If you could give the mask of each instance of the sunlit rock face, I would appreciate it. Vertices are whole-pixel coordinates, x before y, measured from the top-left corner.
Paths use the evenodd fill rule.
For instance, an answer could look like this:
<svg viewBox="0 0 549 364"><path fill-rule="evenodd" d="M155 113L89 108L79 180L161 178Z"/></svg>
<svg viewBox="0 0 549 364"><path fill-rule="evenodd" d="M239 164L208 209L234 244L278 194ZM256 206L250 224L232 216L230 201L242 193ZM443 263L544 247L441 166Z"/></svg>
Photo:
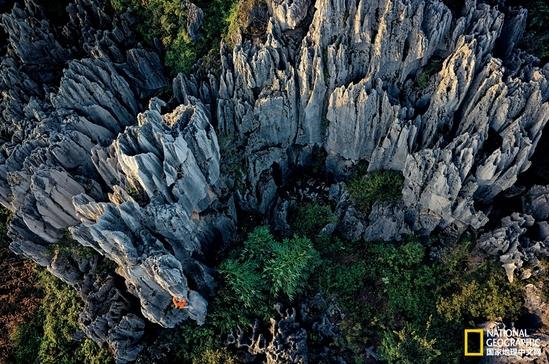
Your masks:
<svg viewBox="0 0 549 364"><path fill-rule="evenodd" d="M230 241L236 224L235 207L269 217L292 171L314 163L315 151L322 150L326 156L323 166L340 182L359 162L365 162L369 171L389 169L402 172L405 180L400 203L374 205L368 217L358 217L342 182L331 187L343 230L353 239L398 239L409 233L427 235L442 228L457 232L484 227L489 219L484 207L514 186L520 173L526 171L549 117L549 69L515 47L525 28L525 10L506 11L469 0L458 14L440 1L272 0L263 8L261 37L243 34L234 46L220 45L221 68L204 74L178 75L172 82L174 99L168 105L154 96L165 92L169 83L157 50L144 48L136 39L132 15L109 16L103 0L74 0L69 4L64 26L49 20L45 10L31 0L27 0L1 19L9 39L2 45L0 117L0 203L15 213L10 227L11 249L32 259L75 287L85 301L81 321L85 333L97 342L108 344L120 363L135 360L140 350L147 321L171 328L188 319L203 323L207 318L207 302L215 287L213 271L205 264L212 249ZM546 252L548 215L542 207L547 198L546 186L540 186L524 199L524 211L509 215L482 238L479 247L490 255L506 250L502 262L510 274L528 274L520 269ZM67 243L67 236L94 251L92 258L60 253L56 247ZM187 2L192 15L187 31L197 37L204 12ZM526 248L516 243L526 236L532 244ZM116 271L101 268L108 262ZM184 302L182 310L172 303Z"/></svg>
<svg viewBox="0 0 549 364"><path fill-rule="evenodd" d="M198 260L204 255L203 246L207 241L228 239L234 224L224 213L228 204L219 205L219 146L207 110L198 99L177 107L172 113L161 114L162 101L154 99L147 105L151 96L165 89L168 83L157 52L143 48L137 43L131 29L136 25L128 14L113 18L105 13L105 1L84 0L71 3L68 8L68 23L61 27L48 22L44 9L30 0L2 17L2 22L9 36L9 43L1 64L2 100L2 154L0 162L0 201L15 214L10 229L11 249L34 260L77 289L85 302L81 320L84 332L98 343L108 343L119 362L135 360L141 348L141 341L147 319L169 328L188 318L203 324L207 310L207 302L204 296L212 293L214 285L210 270ZM95 255L83 257L57 248L70 242L67 237L95 250ZM184 310L173 309L173 298L188 302ZM117 272L101 269L107 262L114 263Z"/></svg>
<svg viewBox="0 0 549 364"><path fill-rule="evenodd" d="M207 301L196 289L205 292L213 292L214 282L208 268L194 258L201 253L202 243L231 231L233 222L224 213L223 209L217 210L214 204L218 202L220 158L217 139L202 104L178 106L172 113L161 115L159 100L153 98L150 110L138 115L138 124L125 129L109 147L95 149L93 159L105 182L112 186L113 192L109 194L109 202L96 202L87 194L79 194L73 197L73 204L82 223L71 228L73 237L83 245L92 247L118 265L117 273L124 277L129 291L139 298L143 315L148 319L165 327L173 327L186 318L194 319L200 324L205 321ZM189 302L184 311L177 309L172 302L173 298Z"/></svg>
<svg viewBox="0 0 549 364"><path fill-rule="evenodd" d="M275 203L277 186L273 178L274 169L286 173L293 167L309 164L313 146L321 146L327 153L326 168L338 177L348 174L351 167L360 161L368 162L368 171L388 169L401 171L405 178L400 214L394 216L392 208L381 208L369 218L368 238L397 239L404 233L414 232L427 235L436 229L451 228L460 232L468 227L479 228L487 222L485 214L474 203L489 203L499 193L511 187L526 169L549 117L549 88L547 68L539 68L532 57L513 47L524 28L525 10L504 13L486 4L468 0L460 14L453 14L442 1L383 1L318 1L314 3L292 1L272 2L273 15L266 25L266 40L262 42L245 41L222 53L223 65L217 98L219 130L222 136L232 136L244 152L246 187L239 192L242 206L265 213ZM401 229L383 228L389 219Z"/></svg>

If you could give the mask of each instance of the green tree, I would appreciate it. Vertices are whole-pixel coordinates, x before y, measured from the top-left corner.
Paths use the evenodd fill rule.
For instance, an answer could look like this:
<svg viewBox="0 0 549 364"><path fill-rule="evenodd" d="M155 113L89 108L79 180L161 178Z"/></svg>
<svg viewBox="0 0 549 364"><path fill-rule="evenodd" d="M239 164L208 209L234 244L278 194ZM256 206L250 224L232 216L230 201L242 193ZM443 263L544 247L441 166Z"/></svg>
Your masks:
<svg viewBox="0 0 549 364"><path fill-rule="evenodd" d="M251 233L249 233L242 250L240 254L242 258L255 263L257 267L263 264L266 259L270 254L277 243L275 239L270 232L268 227L264 226L255 228Z"/></svg>
<svg viewBox="0 0 549 364"><path fill-rule="evenodd" d="M202 0L195 2L204 12L204 22L202 26L202 33L198 39L192 40L186 29L187 13L179 0L110 0L114 11L121 12L131 8L140 19L137 30L146 41L151 44L154 38L160 39L166 50L164 62L167 67L175 73L180 72L188 72L198 59L212 53L217 55L219 42L235 18L235 14L238 8L238 1L224 0L214 0L210 1Z"/></svg>
<svg viewBox="0 0 549 364"><path fill-rule="evenodd" d="M219 270L223 275L228 288L231 289L236 298L248 309L252 308L259 303L264 301L264 294L261 288L264 284L262 276L257 270L257 262L249 260L226 259L220 266Z"/></svg>
<svg viewBox="0 0 549 364"><path fill-rule="evenodd" d="M264 275L271 284L271 292L276 296L284 294L291 299L304 288L306 282L309 276L317 266L319 259L318 253L313 247L310 239L302 237L295 237L290 240L286 239L280 243L274 245L271 253L271 257L266 261L264 269Z"/></svg>

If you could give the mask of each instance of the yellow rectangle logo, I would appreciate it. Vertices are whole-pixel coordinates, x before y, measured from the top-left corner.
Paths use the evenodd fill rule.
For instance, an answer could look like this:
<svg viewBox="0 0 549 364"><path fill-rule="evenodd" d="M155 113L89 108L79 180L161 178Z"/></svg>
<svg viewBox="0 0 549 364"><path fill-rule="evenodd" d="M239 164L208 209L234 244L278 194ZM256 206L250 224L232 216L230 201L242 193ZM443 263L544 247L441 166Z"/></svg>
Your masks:
<svg viewBox="0 0 549 364"><path fill-rule="evenodd" d="M464 356L483 356L484 354L484 329L465 329L464 332ZM479 346L480 350L477 352L469 352L468 344L469 334L471 334L472 333L479 334L480 341L480 345Z"/></svg>

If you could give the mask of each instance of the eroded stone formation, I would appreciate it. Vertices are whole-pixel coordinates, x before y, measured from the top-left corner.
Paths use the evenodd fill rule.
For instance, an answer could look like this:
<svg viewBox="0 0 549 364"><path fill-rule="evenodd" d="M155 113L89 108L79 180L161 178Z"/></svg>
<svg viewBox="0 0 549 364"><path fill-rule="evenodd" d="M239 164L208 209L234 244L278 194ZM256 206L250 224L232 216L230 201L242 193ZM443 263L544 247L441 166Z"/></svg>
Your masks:
<svg viewBox="0 0 549 364"><path fill-rule="evenodd" d="M73 237L84 246L91 246L118 265L117 273L124 277L129 292L138 297L141 305L141 311L148 320L166 327L173 327L189 316L201 325L205 319L207 303L202 295L189 287L189 279L200 291L211 292L215 285L208 268L195 259L196 255L202 253L202 243L216 239L215 235L230 232L233 222L213 205L218 199L216 188L219 184L219 149L215 133L208 121L203 104L178 106L172 113L161 115L158 99L152 99L151 109L139 115L138 124L125 129L108 148L95 148L92 153L96 166L104 181L112 187L113 192L109 194L109 202L95 202L92 197L84 193L73 196L72 203L82 223L69 228ZM173 298L188 302L184 310L177 310L172 303Z"/></svg>
<svg viewBox="0 0 549 364"><path fill-rule="evenodd" d="M257 320L252 329L251 337L248 337L241 329L238 333L229 335L227 344L236 346L237 348L247 350L251 355L265 354L266 364L289 363L303 364L308 362L307 343L307 332L296 320L296 312L292 309L287 312L282 312L279 308L279 313L281 317L279 320L271 319L269 332L271 337L265 338L260 332Z"/></svg>
<svg viewBox="0 0 549 364"><path fill-rule="evenodd" d="M467 1L462 13L454 15L441 1L351 1L339 2L319 1L313 4L305 2L284 2L291 11L281 14L281 5L275 5L274 16L268 21L266 41L258 44L248 40L236 45L232 52L224 51L217 105L220 134L234 136L244 153L246 187L240 196L244 206L266 212L276 200L276 185L272 177L274 164L285 174L291 167L307 164L315 145L321 145L327 152L326 168L337 176L345 175L357 161L368 161L368 171L388 169L402 171L405 178L400 214L395 215L390 207L374 208L369 217L368 239L393 239L410 232L428 234L436 229L452 227L462 231L468 227L478 229L487 222L487 216L473 204L490 202L496 195L512 186L520 173L526 169L549 116L549 87L547 69L533 66L531 57L513 48L524 27L525 10L503 13L485 4ZM438 62L440 69L419 85L416 79L428 75L426 69ZM296 41L300 25L308 30L300 41ZM388 218L397 221L398 228L386 228ZM309 25L301 14L307 10L312 18ZM292 14L299 14L292 23L286 19ZM295 6L303 6L302 12L295 11ZM497 58L502 49L504 59ZM494 54L498 42L498 54Z"/></svg>
<svg viewBox="0 0 549 364"><path fill-rule="evenodd" d="M524 30L527 13L524 9L500 9L472 0L467 0L461 12L449 9L442 1L378 0L311 1L289 0L266 1L262 36L241 34L234 46L220 45L221 67L219 73L179 75L172 82L174 101L169 106L155 97L169 85L157 50L144 48L136 39L132 15L108 16L103 0L73 0L62 23L49 21L46 11L33 0L26 0L1 18L8 37L1 63L1 111L0 202L15 214L10 229L12 251L29 257L78 289L86 302L81 319L86 334L100 343L108 343L120 363L136 359L147 320L170 328L189 318L201 323L206 319L208 296L214 293L214 277L204 262L208 252L232 238L237 208L269 216L286 202L277 193L294 170L312 164L316 149L326 151L325 169L341 181L358 162L367 162L369 171L392 169L404 174L403 200L393 204L375 204L366 218L358 217L343 183L332 185L330 194L337 204L341 223L336 228L356 239L398 239L409 233L427 235L436 230L454 231L457 236L467 228L480 229L489 222L488 212L481 208L515 185L519 174L526 171L549 117L549 68L515 46ZM524 209L502 220L501 226L481 237L480 246L487 254L507 254L500 258L510 275L546 252L548 214L538 206L548 199L546 186L539 186L526 195ZM64 243L67 232L78 244L95 249L93 258L58 253L54 247ZM198 36L203 12L188 2L193 17L187 26L192 37ZM101 271L103 262L113 262L124 284L120 284L112 271ZM538 234L525 245L521 236L534 226ZM185 302L183 310L173 306L173 299Z"/></svg>
<svg viewBox="0 0 549 364"><path fill-rule="evenodd" d="M210 270L198 260L207 241L228 239L233 223L223 212L228 204L217 206L219 190L219 146L205 107L197 99L179 106L171 113L161 115L162 100L152 99L148 110L141 114L150 97L164 89L167 83L158 53L138 45L131 30L135 25L128 14L113 18L105 13L104 1L73 2L67 7L69 21L62 27L49 23L42 7L31 1L18 5L1 19L9 38L8 50L2 61L2 119L1 202L15 214L10 229L12 251L31 258L80 291L86 303L81 318L86 334L100 343L108 343L119 361L133 361L139 352L146 319L169 328L187 318L204 322L207 304L203 294L211 294L214 284ZM67 243L67 228L71 239L96 251L98 255L84 257L55 248ZM105 260L114 262L125 285L116 284L111 272L104 273L97 267ZM173 307L173 298L187 301L183 311ZM130 295L138 297L139 306L133 305Z"/></svg>

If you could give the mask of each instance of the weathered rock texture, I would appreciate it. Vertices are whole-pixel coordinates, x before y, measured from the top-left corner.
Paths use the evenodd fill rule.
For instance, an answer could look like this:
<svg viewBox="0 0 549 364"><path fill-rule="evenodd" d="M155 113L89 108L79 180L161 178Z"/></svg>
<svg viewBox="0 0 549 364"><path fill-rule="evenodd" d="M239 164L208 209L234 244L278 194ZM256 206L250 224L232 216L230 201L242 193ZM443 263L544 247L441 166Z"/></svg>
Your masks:
<svg viewBox="0 0 549 364"><path fill-rule="evenodd" d="M109 147L93 149L93 160L104 181L112 186L113 192L109 194L109 202L95 202L93 198L85 194L78 194L72 198L77 215L83 223L70 228L73 236L81 245L93 247L118 265L117 273L124 277L129 291L139 298L143 315L148 319L165 327L173 327L188 316L201 324L205 319L207 303L203 296L194 289L207 293L214 289L214 282L208 268L194 258L201 253L202 243L209 241L231 229L232 221L213 205L217 200L216 187L219 181L219 149L215 133L207 118L204 107L200 104L179 106L172 113L161 115L158 99L152 99L151 109L139 115L137 125L126 128ZM172 302L173 297L189 302L184 310L177 309ZM189 289L190 280L195 288Z"/></svg>
<svg viewBox="0 0 549 364"><path fill-rule="evenodd" d="M42 7L30 0L1 18L9 43L1 64L2 98L0 104L2 116L2 155L0 159L0 202L15 214L10 229L11 249L32 259L80 291L85 304L81 319L85 333L101 344L108 343L119 363L134 360L141 349L146 319L170 328L187 317L203 323L206 313L207 303L203 295L211 294L214 283L208 268L199 262L207 241L226 239L234 224L223 212L230 203L217 206L219 178L219 147L205 107L195 99L163 116L160 112L163 102L154 98L149 110L140 115L150 97L167 86L159 54L139 46L131 30L135 25L129 14L113 18L105 13L105 1L81 0L67 6L68 22L62 27L49 22ZM72 239L97 251L97 256L80 256L58 248ZM108 261L114 262L125 285L118 284L113 271L102 269ZM183 311L173 307L172 298L188 301Z"/></svg>
<svg viewBox="0 0 549 364"><path fill-rule="evenodd" d="M99 343L108 343L120 363L136 359L147 320L169 328L188 318L201 322L206 319L207 299L215 287L211 272L204 262L209 250L230 239L234 225L235 207L270 216L280 191L293 171L314 163L320 149L327 155L323 165L337 180L330 190L341 218L338 229L350 239L397 239L408 233L427 235L438 229L460 232L485 227L490 217L484 207L515 184L519 175L527 169L549 117L549 68L537 66L536 59L515 48L525 26L526 11L503 9L468 0L458 14L438 0L317 0L268 0L266 6L252 10L253 29L266 29L262 34L243 34L232 48L222 44L220 73L179 75L172 81L174 101L182 105L170 107L154 97L168 86L157 51L141 47L131 29L135 28L131 15L108 16L103 0L72 0L64 20L49 21L44 8L30 0L1 17L9 41L2 45L0 116L0 203L15 213L10 229L12 251L29 257L80 290L86 304L81 319L85 332ZM499 228L481 238L480 247L490 254L506 254L501 258L510 278L547 252L548 219L546 187L538 187L527 196L524 210L502 220ZM388 169L401 171L405 178L402 201L395 204L374 204L368 216L360 216L342 181L359 161L367 163L369 171ZM273 325L273 342L257 348L273 360L307 361L301 345L305 338L290 316ZM60 253L56 248L71 239L97 252L92 258ZM203 14L188 1L188 33L197 37ZM174 309L172 298L187 302L183 310ZM116 273L100 267L114 262Z"/></svg>
<svg viewBox="0 0 549 364"><path fill-rule="evenodd" d="M261 354L265 356L267 364L301 364L308 363L307 342L307 332L296 320L296 311L292 309L288 312L279 312L281 317L279 320L271 319L270 328L270 337L266 338L261 334L258 325L257 320L252 329L251 337L249 337L242 331L229 335L227 345L234 345L238 348L247 350L250 354L255 355Z"/></svg>
<svg viewBox="0 0 549 364"><path fill-rule="evenodd" d="M400 214L393 214L393 208L380 207L370 215L368 239L392 239L410 231L426 235L437 229L451 228L460 232L469 227L479 229L489 219L474 203L489 203L496 195L512 186L521 172L525 171L549 116L549 94L548 69L533 66L531 57L514 48L516 37L523 31L525 11L503 13L485 4L467 1L460 15L454 14L440 1L356 1L317 1L310 8L308 2L276 1L271 4L273 16L268 20L266 42L258 43L250 40L222 52L223 67L216 98L218 126L221 137L232 139L234 153L242 155L239 188L240 204L245 208L266 213L274 202L278 185L276 174L282 175L282 182L291 169L310 163L313 147L322 146L327 153L326 167L338 177L346 175L358 161L367 161L370 171L388 169L401 171L405 178ZM390 218L401 230L384 228ZM505 59L495 57L500 49L505 49ZM440 69L436 72L428 71L437 63ZM387 230L394 233L380 235Z"/></svg>
<svg viewBox="0 0 549 364"><path fill-rule="evenodd" d="M498 257L507 274L508 279L512 282L517 272L520 279L527 279L534 275L542 276L548 273L542 263L542 258L549 258L549 210L546 202L549 198L549 186L541 186L535 185L522 196L523 211L514 213L501 219L499 226L482 234L477 242L477 248L480 253Z"/></svg>

